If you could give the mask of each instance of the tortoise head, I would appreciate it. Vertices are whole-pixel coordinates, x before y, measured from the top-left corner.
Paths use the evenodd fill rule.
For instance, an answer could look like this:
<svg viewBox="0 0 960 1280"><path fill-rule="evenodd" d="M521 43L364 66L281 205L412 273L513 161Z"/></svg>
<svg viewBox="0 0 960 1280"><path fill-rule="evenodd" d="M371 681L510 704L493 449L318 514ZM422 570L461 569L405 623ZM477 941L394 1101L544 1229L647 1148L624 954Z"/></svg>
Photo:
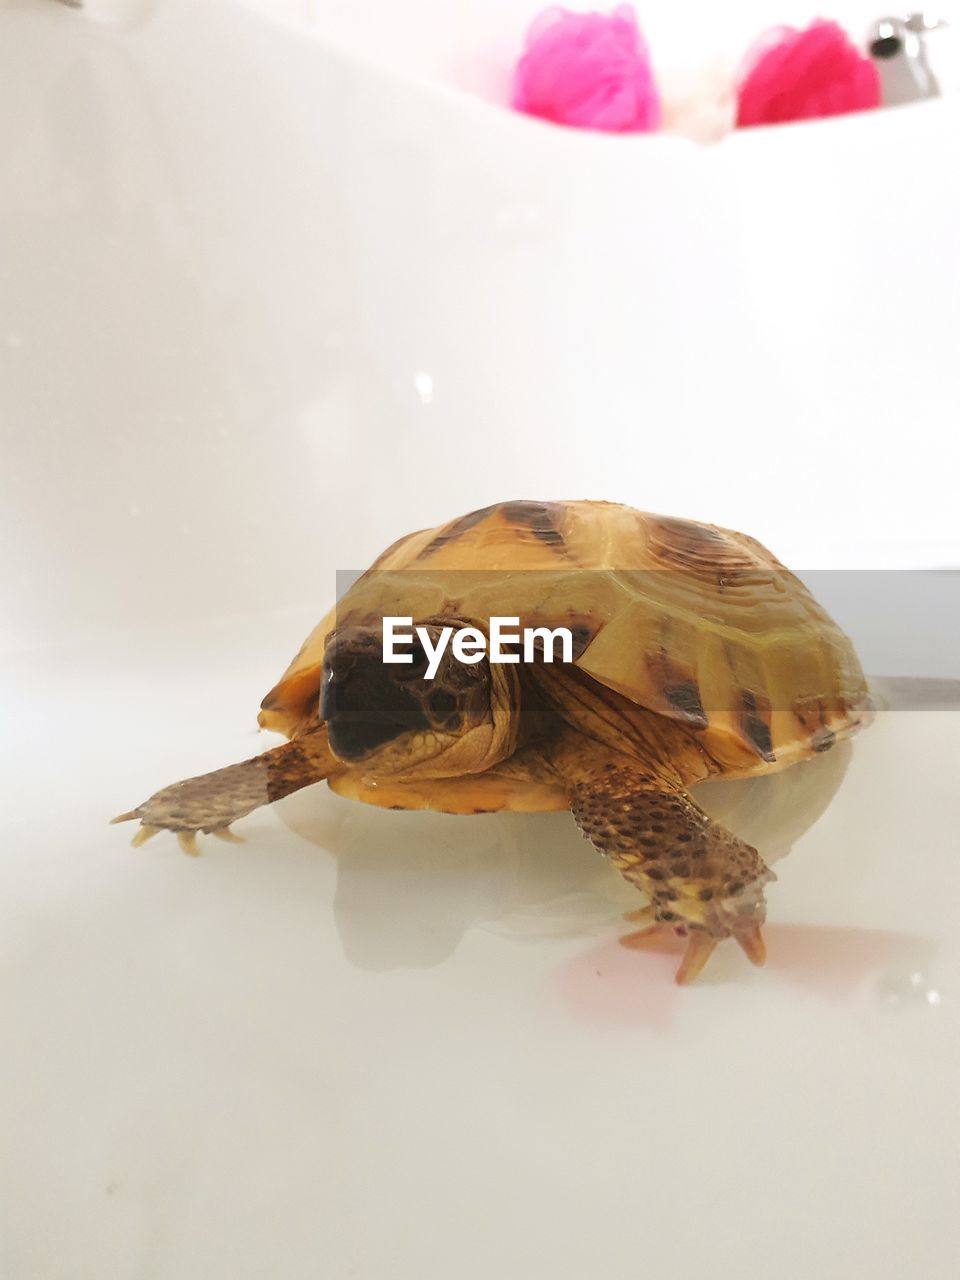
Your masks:
<svg viewBox="0 0 960 1280"><path fill-rule="evenodd" d="M447 644L431 676L429 656L417 633L403 651L412 661L385 663L380 620L369 625L349 625L332 633L325 649L320 698L320 716L327 724L331 749L345 763L361 765L366 777L421 778L453 777L485 770L511 754L515 743L519 693L517 681L501 674L503 668L492 669L486 657L469 665L456 659ZM465 625L452 619L431 619L418 623L436 651L445 627Z"/></svg>

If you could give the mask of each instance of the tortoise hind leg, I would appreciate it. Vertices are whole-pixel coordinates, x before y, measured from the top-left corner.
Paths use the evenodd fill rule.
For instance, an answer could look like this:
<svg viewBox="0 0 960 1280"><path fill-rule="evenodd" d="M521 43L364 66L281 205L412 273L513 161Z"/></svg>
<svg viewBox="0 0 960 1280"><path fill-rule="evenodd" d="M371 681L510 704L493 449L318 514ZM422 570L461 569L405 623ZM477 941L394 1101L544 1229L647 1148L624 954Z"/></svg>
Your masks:
<svg viewBox="0 0 960 1280"><path fill-rule="evenodd" d="M134 809L113 819L114 823L139 819L141 825L133 839L133 845L140 845L161 830L174 831L184 852L197 854L196 833L201 831L227 839L237 839L229 829L231 823L256 809L326 777L339 763L329 749L326 730L322 728L246 761L167 786Z"/></svg>

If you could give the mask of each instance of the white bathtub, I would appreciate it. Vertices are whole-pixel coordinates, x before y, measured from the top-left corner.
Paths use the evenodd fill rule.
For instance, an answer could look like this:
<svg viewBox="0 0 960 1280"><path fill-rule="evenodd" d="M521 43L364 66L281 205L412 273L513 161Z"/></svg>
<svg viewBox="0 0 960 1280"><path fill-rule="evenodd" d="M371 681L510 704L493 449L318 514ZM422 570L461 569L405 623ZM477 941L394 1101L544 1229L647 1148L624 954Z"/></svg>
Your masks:
<svg viewBox="0 0 960 1280"><path fill-rule="evenodd" d="M745 528L799 569L946 567L960 562L956 511L960 201L957 101L735 136L710 149L673 137L611 138L550 129L494 104L532 5L405 6L406 21L371 5L195 3L61 5L25 0L0 7L0 398L0 589L4 601L2 947L5 1014L0 1088L8 1114L0 1188L0 1273L30 1280L447 1278L696 1275L948 1280L959 1245L954 1210L960 873L952 815L960 721L955 712L889 715L862 739L836 801L804 835L837 780L812 781L805 812L747 814L774 846L798 845L771 893L770 963L763 973L723 954L702 986L681 994L669 983L673 959L617 948L617 914L633 901L562 816L455 819L367 811L313 789L242 823L245 847L217 846L195 865L162 837L135 854L107 819L167 781L259 751L255 707L333 594L335 570L361 567L397 535L501 498L594 496ZM755 4L731 26L687 24L731 48L780 14Z"/></svg>

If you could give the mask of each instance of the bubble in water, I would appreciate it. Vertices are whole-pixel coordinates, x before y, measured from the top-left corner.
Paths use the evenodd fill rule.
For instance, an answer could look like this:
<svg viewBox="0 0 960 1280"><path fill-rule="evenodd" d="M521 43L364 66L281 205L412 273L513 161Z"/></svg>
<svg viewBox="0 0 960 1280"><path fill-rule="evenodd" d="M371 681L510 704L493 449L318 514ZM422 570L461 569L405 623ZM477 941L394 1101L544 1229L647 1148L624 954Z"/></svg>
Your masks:
<svg viewBox="0 0 960 1280"><path fill-rule="evenodd" d="M427 405L432 403L434 395L434 382L432 376L428 373L424 371L420 371L414 374L413 380L415 389L422 404Z"/></svg>
<svg viewBox="0 0 960 1280"><path fill-rule="evenodd" d="M880 981L878 991L881 1002L885 1007L892 1009L921 1006L938 1007L942 1001L941 993L929 980L922 970L913 969L903 973L887 975Z"/></svg>

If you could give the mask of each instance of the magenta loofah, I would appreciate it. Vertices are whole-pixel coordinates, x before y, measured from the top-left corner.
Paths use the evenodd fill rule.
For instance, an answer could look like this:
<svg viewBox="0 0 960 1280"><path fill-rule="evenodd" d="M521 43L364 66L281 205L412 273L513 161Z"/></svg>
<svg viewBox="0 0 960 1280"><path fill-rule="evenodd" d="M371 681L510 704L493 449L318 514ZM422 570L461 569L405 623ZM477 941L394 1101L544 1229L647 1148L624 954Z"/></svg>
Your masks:
<svg viewBox="0 0 960 1280"><path fill-rule="evenodd" d="M753 54L753 61L739 87L737 122L739 127L829 116L878 107L881 101L880 80L875 64L857 49L840 26L833 22L818 19L805 30L780 28L765 36Z"/></svg>
<svg viewBox="0 0 960 1280"><path fill-rule="evenodd" d="M564 125L611 132L655 131L660 121L660 104L647 50L632 8L623 4L610 13L575 13L555 7L538 16L528 32L525 52L515 71L513 106L520 111Z"/></svg>

